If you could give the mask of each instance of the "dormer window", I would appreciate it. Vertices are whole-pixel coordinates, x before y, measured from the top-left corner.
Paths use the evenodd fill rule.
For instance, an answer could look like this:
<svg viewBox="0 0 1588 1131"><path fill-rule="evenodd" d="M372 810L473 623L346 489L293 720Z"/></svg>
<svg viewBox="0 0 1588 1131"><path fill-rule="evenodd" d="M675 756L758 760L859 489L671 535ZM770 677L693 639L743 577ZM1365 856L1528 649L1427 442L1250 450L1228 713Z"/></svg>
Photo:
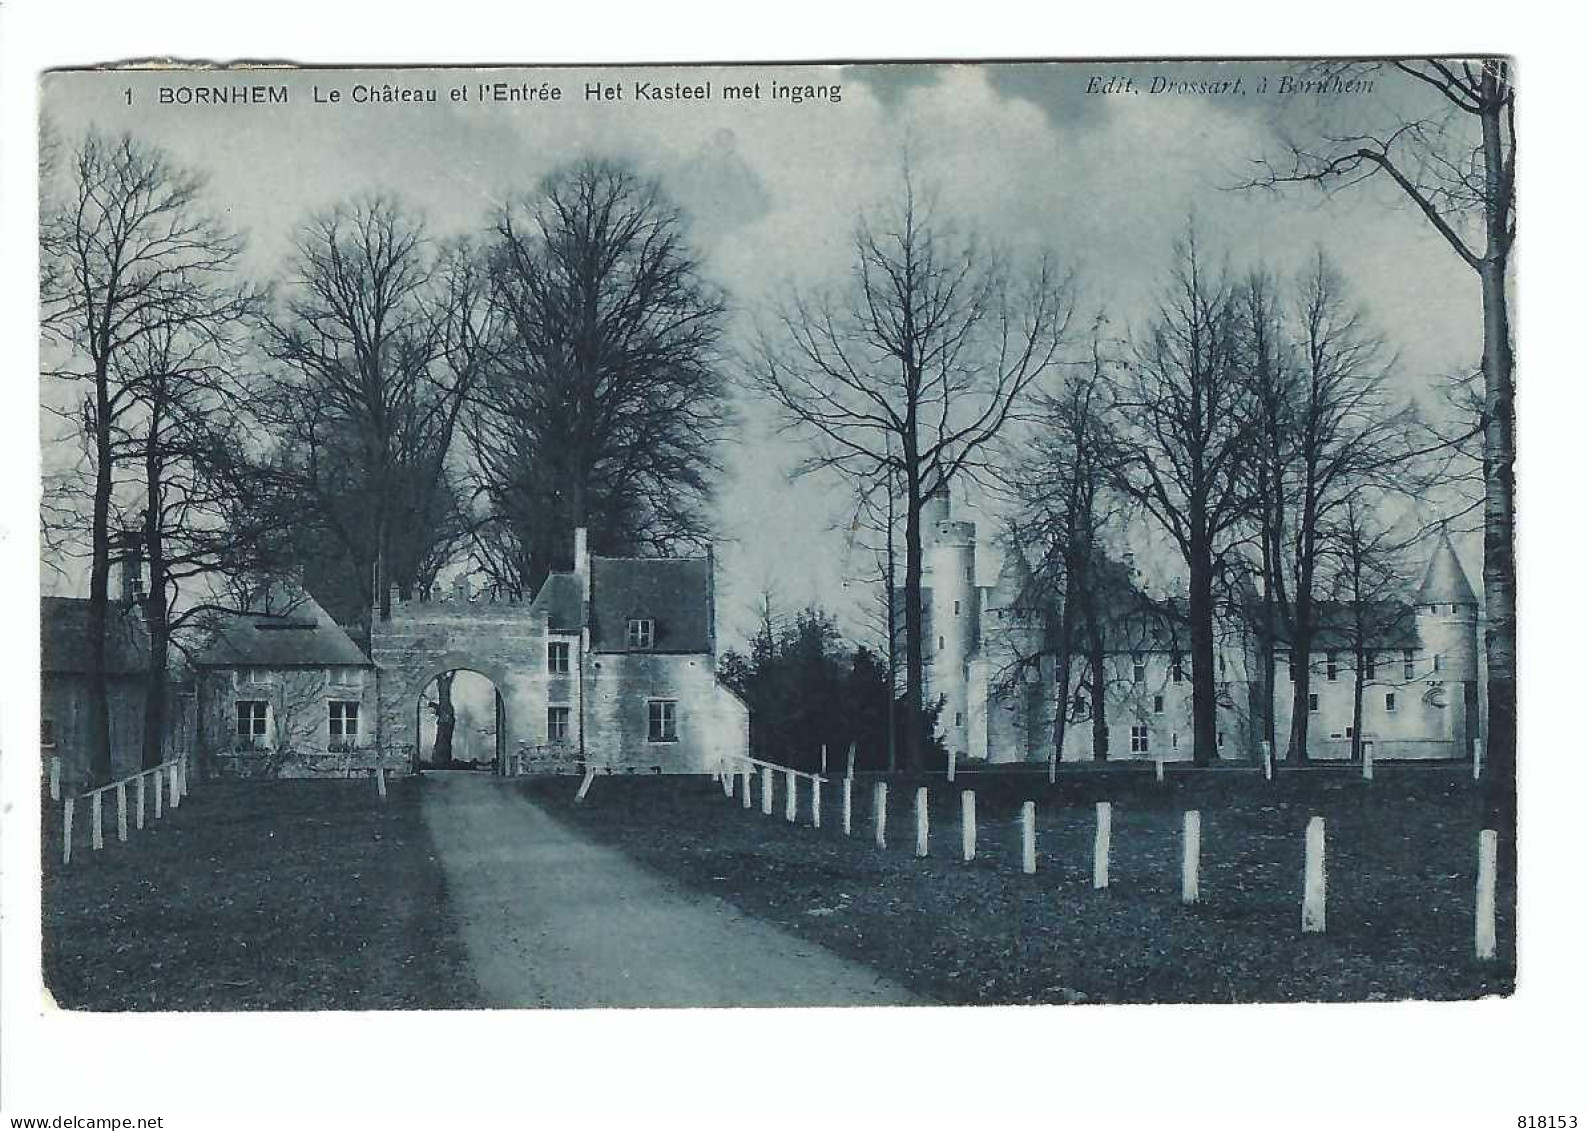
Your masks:
<svg viewBox="0 0 1588 1131"><path fill-rule="evenodd" d="M654 619L629 619L627 623L627 644L630 649L648 649L654 647L655 635Z"/></svg>

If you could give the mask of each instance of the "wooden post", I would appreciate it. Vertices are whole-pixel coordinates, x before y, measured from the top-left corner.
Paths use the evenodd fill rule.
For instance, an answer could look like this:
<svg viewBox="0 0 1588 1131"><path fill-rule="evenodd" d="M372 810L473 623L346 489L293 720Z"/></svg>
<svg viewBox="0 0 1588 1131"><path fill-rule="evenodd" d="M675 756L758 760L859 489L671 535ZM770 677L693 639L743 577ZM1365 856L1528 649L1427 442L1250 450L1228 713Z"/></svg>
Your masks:
<svg viewBox="0 0 1588 1131"><path fill-rule="evenodd" d="M91 840L92 848L97 851L103 849L102 810L102 790L96 788L91 795Z"/></svg>
<svg viewBox="0 0 1588 1131"><path fill-rule="evenodd" d="M827 772L827 746L824 742L820 747L820 775L825 777Z"/></svg>
<svg viewBox="0 0 1588 1131"><path fill-rule="evenodd" d="M146 795L146 774L139 774L136 779L136 799L137 803L135 825L138 830L143 830L145 821Z"/></svg>
<svg viewBox="0 0 1588 1131"><path fill-rule="evenodd" d="M1481 739L1474 739L1472 745L1472 775L1474 783L1479 781L1481 776L1482 756L1482 743Z"/></svg>
<svg viewBox="0 0 1588 1131"><path fill-rule="evenodd" d="M842 780L841 803L841 821L842 831L845 836L852 835L852 794L853 780L852 776L847 776Z"/></svg>
<svg viewBox="0 0 1588 1131"><path fill-rule="evenodd" d="M584 774L581 784L576 794L575 801L579 803L583 802L588 794L590 788L596 775L596 769L587 767Z"/></svg>
<svg viewBox="0 0 1588 1131"><path fill-rule="evenodd" d="M751 795L753 767L750 763L746 762L741 772L742 782L742 808L748 810L752 808L752 799Z"/></svg>
<svg viewBox="0 0 1588 1131"><path fill-rule="evenodd" d="M761 771L761 808L763 815L771 815L773 802L773 779L770 767L762 766Z"/></svg>
<svg viewBox="0 0 1588 1131"><path fill-rule="evenodd" d="M1325 823L1321 816L1314 816L1309 821L1305 836L1305 866L1302 917L1302 932L1307 933L1324 933L1326 923Z"/></svg>
<svg viewBox="0 0 1588 1131"><path fill-rule="evenodd" d="M128 809L126 787L125 780L116 784L117 820L118 841L125 843L128 839Z"/></svg>
<svg viewBox="0 0 1588 1131"><path fill-rule="evenodd" d="M154 794L153 815L156 820L161 818L163 810L163 773L157 769L151 772Z"/></svg>
<svg viewBox="0 0 1588 1131"><path fill-rule="evenodd" d="M1094 858L1093 881L1094 889L1106 889L1109 885L1109 862L1111 842L1111 803L1099 801L1096 805L1096 830L1094 840Z"/></svg>
<svg viewBox="0 0 1588 1131"><path fill-rule="evenodd" d="M1263 769L1265 780L1271 781L1273 777L1273 755L1272 744L1266 740L1262 740L1262 753Z"/></svg>
<svg viewBox="0 0 1588 1131"><path fill-rule="evenodd" d="M1363 780L1372 781L1374 777L1374 766L1373 743L1365 740L1362 744L1362 767L1361 771Z"/></svg>
<svg viewBox="0 0 1588 1131"><path fill-rule="evenodd" d="M169 808L174 811L179 807L181 799L180 784L178 779L176 766L172 764L168 767L169 781Z"/></svg>
<svg viewBox="0 0 1588 1131"><path fill-rule="evenodd" d="M1191 906L1199 902L1200 817L1200 811L1193 810L1183 813L1183 842L1181 900L1184 905Z"/></svg>
<svg viewBox="0 0 1588 1131"><path fill-rule="evenodd" d="M1027 801L1022 804L1020 815L1022 854L1022 872L1029 875L1036 873L1035 820L1035 802Z"/></svg>
<svg viewBox="0 0 1588 1131"><path fill-rule="evenodd" d="M916 790L915 799L916 845L915 856L923 858L929 855L929 836L928 791L927 787L920 787Z"/></svg>
<svg viewBox="0 0 1588 1131"><path fill-rule="evenodd" d="M794 823L797 819L798 793L796 772L791 769L786 772L785 820L790 823Z"/></svg>
<svg viewBox="0 0 1588 1131"><path fill-rule="evenodd" d="M947 781L951 784L955 781L956 761L955 755L953 751L949 750L946 755L947 773Z"/></svg>
<svg viewBox="0 0 1588 1131"><path fill-rule="evenodd" d="M852 741L849 746L847 752L847 767L846 776L852 779L854 775L856 756L856 743Z"/></svg>
<svg viewBox="0 0 1588 1131"><path fill-rule="evenodd" d="M57 802L61 801L61 759L57 756L51 756L49 763L49 788L51 800Z"/></svg>
<svg viewBox="0 0 1588 1131"><path fill-rule="evenodd" d="M821 790L822 778L818 776L812 778L811 803L812 827L817 829L821 828Z"/></svg>
<svg viewBox="0 0 1588 1131"><path fill-rule="evenodd" d="M977 832L976 824L975 793L969 789L961 792L962 859L966 862L974 861L976 851Z"/></svg>
<svg viewBox="0 0 1588 1131"><path fill-rule="evenodd" d="M63 809L63 864L69 864L71 860L75 804L75 797L69 796L65 798Z"/></svg>
<svg viewBox="0 0 1588 1131"><path fill-rule="evenodd" d="M887 785L883 782L879 782L874 785L873 803L875 841L877 849L885 849L886 845Z"/></svg>
<svg viewBox="0 0 1588 1131"><path fill-rule="evenodd" d="M736 774L731 771L726 761L718 762L718 775L720 779L724 796L731 800L734 792Z"/></svg>
<svg viewBox="0 0 1588 1131"><path fill-rule="evenodd" d="M1160 757L1155 759L1155 780L1157 784L1163 784L1165 779L1164 760Z"/></svg>
<svg viewBox="0 0 1588 1131"><path fill-rule="evenodd" d="M1475 955L1479 961L1493 961L1497 952L1496 927L1496 891L1498 840L1496 830L1481 830L1479 838L1479 861L1476 896L1475 939Z"/></svg>
<svg viewBox="0 0 1588 1131"><path fill-rule="evenodd" d="M1056 774L1058 759L1056 755L1050 755L1047 761L1048 782L1051 786L1056 784Z"/></svg>
<svg viewBox="0 0 1588 1131"><path fill-rule="evenodd" d="M377 766L376 777L378 795L383 802L387 796L387 790L384 765L382 764Z"/></svg>

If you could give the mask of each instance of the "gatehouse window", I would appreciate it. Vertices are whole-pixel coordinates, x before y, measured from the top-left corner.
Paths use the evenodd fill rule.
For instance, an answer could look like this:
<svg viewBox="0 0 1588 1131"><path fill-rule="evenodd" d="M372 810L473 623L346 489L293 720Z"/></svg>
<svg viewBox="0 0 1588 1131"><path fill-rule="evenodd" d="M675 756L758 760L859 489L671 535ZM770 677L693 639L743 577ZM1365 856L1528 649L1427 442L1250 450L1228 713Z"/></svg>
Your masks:
<svg viewBox="0 0 1588 1131"><path fill-rule="evenodd" d="M568 741L571 713L570 706L560 705L548 706L547 713L547 735L549 743L559 743Z"/></svg>
<svg viewBox="0 0 1588 1131"><path fill-rule="evenodd" d="M235 734L238 746L247 747L259 744L266 735L268 727L268 705L266 701L240 700L235 703Z"/></svg>
<svg viewBox="0 0 1588 1131"><path fill-rule="evenodd" d="M1385 694L1385 709L1387 713L1395 713L1397 709L1396 695L1393 691Z"/></svg>
<svg viewBox="0 0 1588 1131"><path fill-rule="evenodd" d="M1184 682L1184 675L1183 656L1178 653L1174 653L1172 660L1172 681L1177 684Z"/></svg>
<svg viewBox="0 0 1588 1131"><path fill-rule="evenodd" d="M654 646L655 631L654 620L650 619L629 619L627 623L627 643L630 648L647 649Z"/></svg>
<svg viewBox="0 0 1588 1131"><path fill-rule="evenodd" d="M1434 653L1432 657L1432 671L1437 674L1442 670L1442 658L1441 654Z"/></svg>
<svg viewBox="0 0 1588 1131"><path fill-rule="evenodd" d="M1403 679L1407 680L1411 680L1415 678L1414 658L1414 650L1407 649L1403 651Z"/></svg>
<svg viewBox="0 0 1588 1131"><path fill-rule="evenodd" d="M1147 725L1132 725L1131 730L1131 753L1147 753L1149 749L1149 731Z"/></svg>
<svg viewBox="0 0 1588 1131"><path fill-rule="evenodd" d="M567 674L570 669L570 644L565 641L553 641L548 643L547 661L548 665L548 671L553 674Z"/></svg>
<svg viewBox="0 0 1588 1131"><path fill-rule="evenodd" d="M1365 677L1368 681L1376 679L1376 653L1370 650L1365 655Z"/></svg>
<svg viewBox="0 0 1588 1131"><path fill-rule="evenodd" d="M677 742L677 700L651 699L648 703L648 742Z"/></svg>
<svg viewBox="0 0 1588 1131"><path fill-rule="evenodd" d="M330 747L334 750L350 749L357 745L359 724L359 703L351 701L332 700L328 702L328 720Z"/></svg>
<svg viewBox="0 0 1588 1131"><path fill-rule="evenodd" d="M1164 713L1164 695L1155 695L1153 702L1154 713L1159 714Z"/></svg>
<svg viewBox="0 0 1588 1131"><path fill-rule="evenodd" d="M48 717L40 717L41 747L52 748L56 746L56 734L55 721Z"/></svg>
<svg viewBox="0 0 1588 1131"><path fill-rule="evenodd" d="M1337 681L1339 671L1337 657L1335 653L1331 652L1326 654L1326 678L1329 682L1333 682Z"/></svg>
<svg viewBox="0 0 1588 1131"><path fill-rule="evenodd" d="M1145 683L1146 678L1146 664L1142 657L1137 656L1133 658L1133 682L1137 684Z"/></svg>
<svg viewBox="0 0 1588 1131"><path fill-rule="evenodd" d="M1318 693L1309 693L1308 700L1308 709L1310 713L1317 713L1320 709L1319 697Z"/></svg>

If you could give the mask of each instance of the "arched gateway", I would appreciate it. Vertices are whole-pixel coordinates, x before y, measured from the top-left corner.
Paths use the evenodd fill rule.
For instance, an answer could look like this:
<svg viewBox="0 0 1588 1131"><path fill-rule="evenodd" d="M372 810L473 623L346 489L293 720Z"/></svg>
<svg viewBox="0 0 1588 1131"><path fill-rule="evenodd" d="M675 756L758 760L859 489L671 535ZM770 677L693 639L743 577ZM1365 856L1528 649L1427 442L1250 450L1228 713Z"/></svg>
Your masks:
<svg viewBox="0 0 1588 1131"><path fill-rule="evenodd" d="M414 748L417 767L420 736L416 704L426 686L440 674L465 668L488 677L501 695L500 742L504 752L538 766L616 772L705 773L724 758L748 756L749 716L746 705L716 680L713 559L601 558L588 555L582 529L576 533L574 570L551 574L533 601L480 599L460 589L449 599L392 601L390 616L372 617L371 657L377 669L379 744Z"/></svg>

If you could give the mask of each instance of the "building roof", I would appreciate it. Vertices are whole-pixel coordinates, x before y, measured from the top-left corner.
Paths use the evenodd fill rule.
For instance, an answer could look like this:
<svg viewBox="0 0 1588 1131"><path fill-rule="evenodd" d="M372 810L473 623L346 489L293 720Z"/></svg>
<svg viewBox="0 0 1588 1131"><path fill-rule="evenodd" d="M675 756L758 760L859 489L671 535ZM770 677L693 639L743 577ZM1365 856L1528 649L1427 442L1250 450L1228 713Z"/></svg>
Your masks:
<svg viewBox="0 0 1588 1131"><path fill-rule="evenodd" d="M1415 599L1418 605L1447 603L1477 605L1477 599L1452 545L1447 531L1441 527L1439 539L1430 558Z"/></svg>
<svg viewBox="0 0 1588 1131"><path fill-rule="evenodd" d="M46 596L41 598L41 671L45 673L87 673L90 667L88 622L89 602L87 598ZM148 669L148 645L146 629L142 617L135 606L124 602L111 602L107 611L106 646L106 669L109 674L142 674Z"/></svg>
<svg viewBox="0 0 1588 1131"><path fill-rule="evenodd" d="M236 667L281 668L349 666L370 667L370 661L348 635L312 597L302 591L295 593L288 613L227 614L217 623L214 638L195 661L201 667Z"/></svg>
<svg viewBox="0 0 1588 1131"><path fill-rule="evenodd" d="M582 597L577 577L572 572L555 572L548 576L531 603L530 610L532 614L547 613L550 623L550 631L558 633L578 634L582 626Z"/></svg>
<svg viewBox="0 0 1588 1131"><path fill-rule="evenodd" d="M592 650L599 652L627 652L627 624L630 619L648 619L654 622L654 645L646 651L669 653L709 653L712 649L712 582L710 558L660 558L652 559L591 557L591 616Z"/></svg>

